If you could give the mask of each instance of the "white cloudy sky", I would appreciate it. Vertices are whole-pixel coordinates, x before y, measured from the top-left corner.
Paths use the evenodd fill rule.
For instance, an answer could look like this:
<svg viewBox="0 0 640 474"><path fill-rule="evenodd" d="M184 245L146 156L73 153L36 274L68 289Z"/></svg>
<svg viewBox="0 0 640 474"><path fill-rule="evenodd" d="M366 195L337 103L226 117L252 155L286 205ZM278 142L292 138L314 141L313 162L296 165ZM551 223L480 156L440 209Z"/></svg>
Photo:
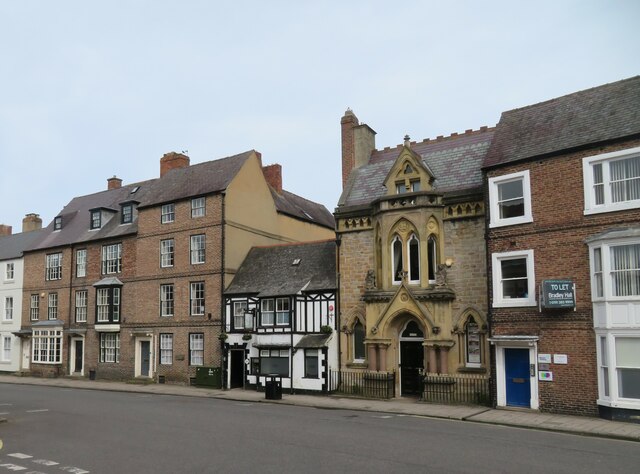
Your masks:
<svg viewBox="0 0 640 474"><path fill-rule="evenodd" d="M285 189L320 202L333 211L341 191L339 119L348 106L377 132L377 148L399 144L406 132L416 140L497 124L500 112L639 74L640 70L640 4L637 0L511 1L274 1L234 2L141 0L137 1L2 0L0 4L0 221L19 231L24 213L37 212L47 224L72 197L106 189L106 179L114 174L128 183L158 176L160 156L169 151L187 150L193 164L253 149L262 152L264 164L281 163Z"/></svg>

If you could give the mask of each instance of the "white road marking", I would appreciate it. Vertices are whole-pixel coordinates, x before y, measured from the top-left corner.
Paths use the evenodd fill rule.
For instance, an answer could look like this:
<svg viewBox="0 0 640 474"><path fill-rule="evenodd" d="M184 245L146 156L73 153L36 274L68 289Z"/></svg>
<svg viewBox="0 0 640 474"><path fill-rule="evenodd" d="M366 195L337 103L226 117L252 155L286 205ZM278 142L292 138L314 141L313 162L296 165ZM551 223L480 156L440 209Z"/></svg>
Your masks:
<svg viewBox="0 0 640 474"><path fill-rule="evenodd" d="M47 412L50 410L48 409L36 409L34 410L28 410L25 412L30 413Z"/></svg>
<svg viewBox="0 0 640 474"><path fill-rule="evenodd" d="M10 413L8 412L0 412L0 415L7 415Z"/></svg>
<svg viewBox="0 0 640 474"><path fill-rule="evenodd" d="M0 464L0 467L3 467L11 471L22 471L28 469L25 467L9 463L4 463L6 464Z"/></svg>
<svg viewBox="0 0 640 474"><path fill-rule="evenodd" d="M6 455L8 456L20 459L28 459L34 457L32 456L27 454L19 453L13 453Z"/></svg>
<svg viewBox="0 0 640 474"><path fill-rule="evenodd" d="M238 406L252 406L255 404L251 403L237 403Z"/></svg>
<svg viewBox="0 0 640 474"><path fill-rule="evenodd" d="M60 467L61 471L65 471L74 474L87 474L91 471L87 471L76 467L69 466Z"/></svg>
<svg viewBox="0 0 640 474"><path fill-rule="evenodd" d="M8 403L0 403L0 406L11 406L14 404Z"/></svg>
<svg viewBox="0 0 640 474"><path fill-rule="evenodd" d="M46 466L50 466L59 465L59 463L58 462L42 459L35 459L31 462L38 464Z"/></svg>
<svg viewBox="0 0 640 474"><path fill-rule="evenodd" d="M394 417L391 415L382 415L380 416L373 416L374 418L387 419Z"/></svg>

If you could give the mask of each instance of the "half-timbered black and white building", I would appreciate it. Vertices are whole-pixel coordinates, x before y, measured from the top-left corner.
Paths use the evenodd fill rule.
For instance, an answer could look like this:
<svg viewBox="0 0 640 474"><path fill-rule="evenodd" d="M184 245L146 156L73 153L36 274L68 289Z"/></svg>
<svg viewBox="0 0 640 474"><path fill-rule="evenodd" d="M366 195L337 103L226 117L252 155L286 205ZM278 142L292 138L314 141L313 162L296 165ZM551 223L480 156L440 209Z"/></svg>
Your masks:
<svg viewBox="0 0 640 474"><path fill-rule="evenodd" d="M267 376L276 375L281 377L283 389L293 392L309 392L326 391L330 369L339 369L339 357L336 314L336 241L327 241L252 248L225 292L225 315L223 341L226 386L230 388L259 388L264 386Z"/></svg>

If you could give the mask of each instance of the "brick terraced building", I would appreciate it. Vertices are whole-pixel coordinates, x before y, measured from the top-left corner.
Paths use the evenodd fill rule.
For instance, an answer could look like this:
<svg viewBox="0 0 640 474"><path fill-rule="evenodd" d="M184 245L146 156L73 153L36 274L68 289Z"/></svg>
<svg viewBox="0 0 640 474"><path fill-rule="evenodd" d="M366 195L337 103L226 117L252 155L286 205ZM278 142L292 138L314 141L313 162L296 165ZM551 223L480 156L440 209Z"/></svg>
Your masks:
<svg viewBox="0 0 640 474"><path fill-rule="evenodd" d="M550 412L590 415L600 413L603 417L629 419L640 415L640 77L635 77L503 113L485 161L488 224L487 239L490 273L490 320L496 382L495 401L498 406L517 406Z"/></svg>
<svg viewBox="0 0 640 474"><path fill-rule="evenodd" d="M251 246L333 238L333 218L325 208L282 189L280 165L262 166L260 153L250 151L235 156L190 166L188 156L170 152L160 160L160 177L126 186L116 177L109 179L107 191L74 198L44 231L44 237L26 252L21 333L31 345L30 373L44 376L76 375L109 379L156 378L169 382L187 383L194 376L197 366L221 366L220 335L223 292Z"/></svg>

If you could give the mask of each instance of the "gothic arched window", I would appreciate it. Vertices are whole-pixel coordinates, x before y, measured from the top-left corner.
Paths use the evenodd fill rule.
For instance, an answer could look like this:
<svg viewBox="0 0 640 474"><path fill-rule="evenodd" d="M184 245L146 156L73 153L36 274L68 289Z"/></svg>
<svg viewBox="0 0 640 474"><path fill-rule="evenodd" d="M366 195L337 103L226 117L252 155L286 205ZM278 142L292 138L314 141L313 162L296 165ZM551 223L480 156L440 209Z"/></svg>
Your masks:
<svg viewBox="0 0 640 474"><path fill-rule="evenodd" d="M403 247L402 242L399 236L396 234L392 242L392 262L393 260L392 269L392 280L394 284L402 283L403 261Z"/></svg>
<svg viewBox="0 0 640 474"><path fill-rule="evenodd" d="M415 234L412 234L409 239L408 244L409 266L409 281L412 283L419 283L420 279L420 256L419 241Z"/></svg>

